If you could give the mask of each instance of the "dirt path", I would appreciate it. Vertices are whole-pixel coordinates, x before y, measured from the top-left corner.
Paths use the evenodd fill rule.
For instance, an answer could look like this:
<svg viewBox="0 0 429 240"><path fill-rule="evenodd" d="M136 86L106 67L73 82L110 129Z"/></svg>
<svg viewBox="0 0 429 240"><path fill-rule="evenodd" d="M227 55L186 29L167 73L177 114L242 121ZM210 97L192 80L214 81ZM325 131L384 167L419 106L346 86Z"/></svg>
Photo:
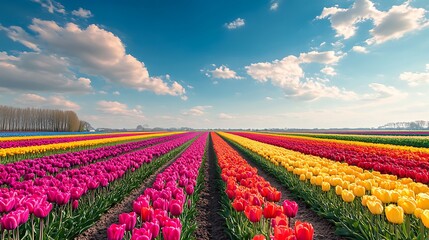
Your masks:
<svg viewBox="0 0 429 240"><path fill-rule="evenodd" d="M246 158L234 145L227 143L232 147L253 167L258 168L258 174L264 178L265 180L269 181L272 186L282 193L282 197L280 203L287 199L296 201L299 207L298 213L296 217L291 221L291 226L293 226L296 220L309 222L313 225L314 231L314 239L327 240L340 240L347 239L335 235L335 225L331 222L321 217L314 212L305 202L298 198L287 188L281 184L272 176L268 174L264 171L252 161Z"/></svg>
<svg viewBox="0 0 429 240"><path fill-rule="evenodd" d="M151 187L154 182L157 175L162 172L176 160L187 148L185 148L177 155L173 159L169 161L163 166L156 171L145 180L140 187L134 190L123 200L110 209L90 228L75 238L75 240L92 240L107 239L107 229L110 225L114 223L118 223L118 218L120 213L131 212L133 211L133 204L134 200L138 198L144 191L147 187Z"/></svg>
<svg viewBox="0 0 429 240"><path fill-rule="evenodd" d="M212 239L221 240L229 240L225 232L225 221L223 217L219 214L221 210L220 198L220 194L216 182L220 180L216 176L216 164L214 156L214 152L211 139L210 138L209 148L209 152L207 161L205 162L204 169L205 178L204 179L204 187L200 194L200 199L197 205L197 223L198 227L195 233L196 239L201 240L214 240Z"/></svg>

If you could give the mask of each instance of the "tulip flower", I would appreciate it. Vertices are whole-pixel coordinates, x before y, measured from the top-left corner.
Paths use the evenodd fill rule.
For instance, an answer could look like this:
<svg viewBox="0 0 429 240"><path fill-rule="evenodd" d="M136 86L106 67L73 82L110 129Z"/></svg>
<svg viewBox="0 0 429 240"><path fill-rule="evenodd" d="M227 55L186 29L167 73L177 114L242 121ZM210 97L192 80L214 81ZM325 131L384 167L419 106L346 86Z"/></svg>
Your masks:
<svg viewBox="0 0 429 240"><path fill-rule="evenodd" d="M145 222L143 225L144 228L150 230L153 238L155 238L159 235L160 227L157 221L155 222Z"/></svg>
<svg viewBox="0 0 429 240"><path fill-rule="evenodd" d="M138 214L142 213L141 212L142 207L148 207L149 205L149 200L145 199L140 199L133 202L133 211L137 213Z"/></svg>
<svg viewBox="0 0 429 240"><path fill-rule="evenodd" d="M404 220L404 209L403 211L402 207L396 206L393 204L389 204L385 209L385 214L387 218L388 221L395 224L402 224Z"/></svg>
<svg viewBox="0 0 429 240"><path fill-rule="evenodd" d="M371 213L375 215L379 215L383 213L383 206L381 202L379 200L377 201L368 200L366 204Z"/></svg>
<svg viewBox="0 0 429 240"><path fill-rule="evenodd" d="M413 213L416 218L421 218L421 216L424 210L420 208L416 208L414 212L415 213Z"/></svg>
<svg viewBox="0 0 429 240"><path fill-rule="evenodd" d="M314 229L312 225L311 224L307 222L303 222L297 221L295 224L295 233L297 240L312 240L313 238L314 233Z"/></svg>
<svg viewBox="0 0 429 240"><path fill-rule="evenodd" d="M145 222L152 221L154 216L154 210L150 207L142 207L141 210L141 217L143 222Z"/></svg>
<svg viewBox="0 0 429 240"><path fill-rule="evenodd" d="M21 207L16 210L15 211L16 214L18 214L20 221L19 223L20 225L26 223L28 221L30 213L29 214L29 210L23 207Z"/></svg>
<svg viewBox="0 0 429 240"><path fill-rule="evenodd" d="M413 198L405 197L400 197L398 200L398 206L402 207L405 213L408 214L413 214L415 210L417 205L415 200Z"/></svg>
<svg viewBox="0 0 429 240"><path fill-rule="evenodd" d="M20 215L15 212L10 212L2 217L1 219L1 223L2 229L11 230L13 230L17 228L20 224Z"/></svg>
<svg viewBox="0 0 429 240"><path fill-rule="evenodd" d="M270 202L266 202L263 209L263 216L267 219L273 218L276 217L276 213L277 205L274 203Z"/></svg>
<svg viewBox="0 0 429 240"><path fill-rule="evenodd" d="M257 234L259 235L255 235L252 239L253 240L266 240L266 237L262 234Z"/></svg>
<svg viewBox="0 0 429 240"><path fill-rule="evenodd" d="M233 202L231 204L233 207L237 212L241 212L244 211L245 207L246 206L248 205L247 201L244 199L240 197L241 198L235 198Z"/></svg>
<svg viewBox="0 0 429 240"><path fill-rule="evenodd" d="M79 201L77 200L73 200L72 205L72 209L75 210L77 209L79 205Z"/></svg>
<svg viewBox="0 0 429 240"><path fill-rule="evenodd" d="M328 182L322 182L322 191L327 192L329 191L331 186L330 185Z"/></svg>
<svg viewBox="0 0 429 240"><path fill-rule="evenodd" d="M42 203L35 207L34 210L34 215L39 218L44 218L48 216L52 209L53 205L50 203L46 202L42 202Z"/></svg>
<svg viewBox="0 0 429 240"><path fill-rule="evenodd" d="M339 185L338 184L335 188L335 190L336 194L340 196L341 195L342 195L343 188Z"/></svg>
<svg viewBox="0 0 429 240"><path fill-rule="evenodd" d="M15 204L15 198L1 198L0 196L0 213L4 212L8 212L12 210L14 208Z"/></svg>
<svg viewBox="0 0 429 240"><path fill-rule="evenodd" d="M294 218L296 215L298 211L298 204L294 201L284 200L282 206L283 204L283 209L286 216L290 218Z"/></svg>
<svg viewBox="0 0 429 240"><path fill-rule="evenodd" d="M246 216L251 222L255 223L260 221L262 215L262 211L261 207L257 206L246 206L245 211L244 211Z"/></svg>
<svg viewBox="0 0 429 240"><path fill-rule="evenodd" d="M421 220L426 228L429 228L429 210L424 210L420 215Z"/></svg>
<svg viewBox="0 0 429 240"><path fill-rule="evenodd" d="M124 224L112 224L107 230L107 239L110 240L122 240L125 234L125 229L126 225Z"/></svg>
<svg viewBox="0 0 429 240"><path fill-rule="evenodd" d="M354 192L352 192L348 190L343 189L341 195L341 196L343 200L343 201L348 202L353 202L353 201L355 197L353 193Z"/></svg>
<svg viewBox="0 0 429 240"><path fill-rule="evenodd" d="M173 227L167 226L169 227L163 227L162 230L164 240L180 240L181 230L179 227Z"/></svg>
<svg viewBox="0 0 429 240"><path fill-rule="evenodd" d="M125 229L126 231L130 231L135 227L137 220L137 216L135 212L130 212L132 213L123 213L119 215L119 224L125 224Z"/></svg>
<svg viewBox="0 0 429 240"><path fill-rule="evenodd" d="M190 184L186 186L185 190L188 195L192 195L194 192L194 186Z"/></svg>
<svg viewBox="0 0 429 240"><path fill-rule="evenodd" d="M292 237L295 237L292 229L286 226L280 225L281 226L276 226L274 229L274 240L295 239Z"/></svg>
<svg viewBox="0 0 429 240"><path fill-rule="evenodd" d="M183 204L178 200L173 199L173 200L170 201L169 206L169 210L172 215L177 217L181 215L183 211Z"/></svg>
<svg viewBox="0 0 429 240"><path fill-rule="evenodd" d="M366 191L365 187L359 185L357 186L353 189L353 194L358 197L361 197L365 195L365 191Z"/></svg>
<svg viewBox="0 0 429 240"><path fill-rule="evenodd" d="M152 239L152 235L151 231L145 228L141 228L141 229L134 228L132 232L132 235L131 240L150 240Z"/></svg>
<svg viewBox="0 0 429 240"><path fill-rule="evenodd" d="M271 225L274 229L274 227L283 225L284 226L289 226L289 223L287 218L286 215L282 214L281 215L274 217L276 218L271 219Z"/></svg>
<svg viewBox="0 0 429 240"><path fill-rule="evenodd" d="M419 193L416 198L417 207L426 210L424 209L429 209L429 195L425 193Z"/></svg>

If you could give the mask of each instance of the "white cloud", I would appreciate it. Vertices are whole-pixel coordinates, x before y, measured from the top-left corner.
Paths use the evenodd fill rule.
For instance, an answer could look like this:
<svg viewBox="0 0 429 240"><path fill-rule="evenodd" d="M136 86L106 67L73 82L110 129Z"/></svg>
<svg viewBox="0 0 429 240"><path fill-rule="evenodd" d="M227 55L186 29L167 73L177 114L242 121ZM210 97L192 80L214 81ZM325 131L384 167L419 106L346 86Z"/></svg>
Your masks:
<svg viewBox="0 0 429 240"><path fill-rule="evenodd" d="M322 52L312 51L311 52L305 53L301 53L299 57L300 61L304 63L315 63L330 64L334 64L338 62L344 55L338 55L333 51L326 51Z"/></svg>
<svg viewBox="0 0 429 240"><path fill-rule="evenodd" d="M111 94L119 96L120 94L120 92L119 91L115 91Z"/></svg>
<svg viewBox="0 0 429 240"><path fill-rule="evenodd" d="M367 20L371 20L375 26L369 31L373 38L366 40L366 44L379 44L389 40L396 39L403 37L406 33L424 28L429 26L429 22L425 15L427 11L422 8L415 8L410 6L410 1L406 1L402 4L393 6L387 11L380 11L375 7L373 2L369 0L355 0L354 4L349 8L340 8L336 6L334 7L324 8L321 14L316 19L328 18L331 22L331 26L336 32L336 36L348 39L356 34L358 28L358 24Z"/></svg>
<svg viewBox="0 0 429 240"><path fill-rule="evenodd" d="M103 90L97 92L100 94L104 94L103 95L107 94L107 92Z"/></svg>
<svg viewBox="0 0 429 240"><path fill-rule="evenodd" d="M337 74L334 68L326 66L327 67L325 67L319 71L326 75L333 76L335 76Z"/></svg>
<svg viewBox="0 0 429 240"><path fill-rule="evenodd" d="M27 107L48 108L52 109L71 110L79 110L80 106L72 101L68 100L62 96L56 96L44 97L36 94L28 93L26 94L21 94L17 99L16 97L15 102L19 105L21 105Z"/></svg>
<svg viewBox="0 0 429 240"><path fill-rule="evenodd" d="M208 70L206 74L206 76L211 77L215 79L242 79L242 77L238 76L236 72L228 68L227 66L223 65L216 67L216 65L214 65L215 69L213 70Z"/></svg>
<svg viewBox="0 0 429 240"><path fill-rule="evenodd" d="M52 55L44 55L40 53L30 52L24 52L17 56L18 57L8 55L4 52L0 54L0 87L16 90L52 91L61 92L89 92L91 89L91 80L87 78L74 76L74 73L69 70L69 64L65 59Z"/></svg>
<svg viewBox="0 0 429 240"><path fill-rule="evenodd" d="M205 114L207 112L204 112L208 109L212 108L212 106L196 106L184 112L183 115L197 116L201 116Z"/></svg>
<svg viewBox="0 0 429 240"><path fill-rule="evenodd" d="M53 0L31 0L34 2L39 3L42 7L47 9L49 13L53 13L55 12L63 14L66 14L65 9L63 5Z"/></svg>
<svg viewBox="0 0 429 240"><path fill-rule="evenodd" d="M233 119L237 117L224 113L220 113L218 116L219 119L225 119L223 120Z"/></svg>
<svg viewBox="0 0 429 240"><path fill-rule="evenodd" d="M274 11L278 9L279 5L279 2L277 1L272 1L270 6L270 10Z"/></svg>
<svg viewBox="0 0 429 240"><path fill-rule="evenodd" d="M0 24L0 29L1 31L5 31L8 37L14 41L22 44L28 48L37 52L41 51L35 43L35 39L25 31L25 30L18 26L12 26L8 28L4 27Z"/></svg>
<svg viewBox="0 0 429 240"><path fill-rule="evenodd" d="M53 55L58 56L65 62L67 58L68 63L83 73L96 76L100 76L110 82L116 83L126 87L130 87L140 91L149 90L161 95L167 95L180 96L184 98L186 91L179 83L174 82L170 85L165 82L159 77L150 77L145 64L126 52L125 47L121 40L112 33L103 29L93 24L84 29L73 23L69 23L62 27L53 21L45 21L38 19L33 19L32 24L28 27L36 34L30 39L24 36L29 34L20 33L16 41L28 41L33 45L32 49L38 48L46 55ZM12 31L15 27L11 27L6 30Z"/></svg>
<svg viewBox="0 0 429 240"><path fill-rule="evenodd" d="M394 87L392 86L387 86L383 84L377 83L372 83L368 86L375 92L368 94L364 94L362 99L365 100L369 100L374 101L372 100L388 99L392 99L396 100L401 99L407 96L407 93L402 92Z"/></svg>
<svg viewBox="0 0 429 240"><path fill-rule="evenodd" d="M245 20L241 18L238 18L233 21L229 23L226 23L225 26L229 29L231 30L234 29L241 27L243 27L245 24Z"/></svg>
<svg viewBox="0 0 429 240"><path fill-rule="evenodd" d="M322 79L316 79L308 78L304 80L304 72L300 65L306 63L316 63L333 64L337 63L342 56L337 56L333 51L325 52L316 52L315 51L308 53L301 53L299 58L292 55L286 57L281 60L275 60L271 62L266 62L254 63L249 66L246 66L247 73L254 79L260 82L265 82L270 81L273 85L281 88L287 97L295 98L305 100L314 100L322 97L343 99L348 100L357 98L356 93L333 86L328 86L326 80Z"/></svg>
<svg viewBox="0 0 429 240"><path fill-rule="evenodd" d="M105 100L97 102L97 110L101 111L103 113L110 115L115 115L125 117L130 117L140 119L144 119L145 117L142 112L140 108L136 108L130 109L126 104L115 101L108 101Z"/></svg>
<svg viewBox="0 0 429 240"><path fill-rule="evenodd" d="M271 101L274 99L271 97L265 97L266 100Z"/></svg>
<svg viewBox="0 0 429 240"><path fill-rule="evenodd" d="M368 51L365 47L361 46L353 46L352 51L360 53L368 53Z"/></svg>
<svg viewBox="0 0 429 240"><path fill-rule="evenodd" d="M399 79L407 82L409 86L418 86L422 85L429 84L429 64L426 64L426 71L424 72L404 72L400 74Z"/></svg>
<svg viewBox="0 0 429 240"><path fill-rule="evenodd" d="M72 15L84 18L89 18L93 16L90 10L82 9L84 8L79 8L78 10L74 10L72 11Z"/></svg>

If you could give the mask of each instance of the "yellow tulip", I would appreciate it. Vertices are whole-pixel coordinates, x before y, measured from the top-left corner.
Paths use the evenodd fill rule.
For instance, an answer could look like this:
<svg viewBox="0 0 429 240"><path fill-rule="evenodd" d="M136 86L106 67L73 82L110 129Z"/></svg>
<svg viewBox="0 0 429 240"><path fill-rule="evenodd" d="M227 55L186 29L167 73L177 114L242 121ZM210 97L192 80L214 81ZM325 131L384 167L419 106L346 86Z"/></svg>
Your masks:
<svg viewBox="0 0 429 240"><path fill-rule="evenodd" d="M353 189L353 191L354 195L358 197L361 197L365 195L365 187L358 185Z"/></svg>
<svg viewBox="0 0 429 240"><path fill-rule="evenodd" d="M379 215L383 213L383 207L382 203L378 200L374 201L369 200L366 204L371 213L375 215Z"/></svg>
<svg viewBox="0 0 429 240"><path fill-rule="evenodd" d="M423 213L424 210L420 208L416 208L414 212L414 216L417 218L420 218L422 213Z"/></svg>
<svg viewBox="0 0 429 240"><path fill-rule="evenodd" d="M425 209L423 210L429 209L429 195L425 193L419 193L417 196L416 200L417 204L417 207L420 208Z"/></svg>
<svg viewBox="0 0 429 240"><path fill-rule="evenodd" d="M421 213L420 217L423 223L426 228L429 228L429 210L425 210Z"/></svg>
<svg viewBox="0 0 429 240"><path fill-rule="evenodd" d="M402 197L398 199L398 205L403 208L404 212L407 214L413 214L416 208L416 201L414 199L406 197Z"/></svg>
<svg viewBox="0 0 429 240"><path fill-rule="evenodd" d="M387 218L388 221L395 224L402 224L404 220L404 211L402 207L394 205L395 204L391 204L387 206L385 210L385 214Z"/></svg>
<svg viewBox="0 0 429 240"><path fill-rule="evenodd" d="M303 181L307 180L306 179L306 178L305 174L301 174L300 176L300 180Z"/></svg>
<svg viewBox="0 0 429 240"><path fill-rule="evenodd" d="M351 202L353 201L355 197L353 193L354 192L352 192L348 190L343 189L341 194L343 201L347 202Z"/></svg>
<svg viewBox="0 0 429 240"><path fill-rule="evenodd" d="M319 176L317 176L315 180L315 184L318 186L321 186L323 182L323 178L320 174Z"/></svg>
<svg viewBox="0 0 429 240"><path fill-rule="evenodd" d="M393 190L389 192L391 200L391 202L398 202L398 200L400 196L399 192L394 190Z"/></svg>
<svg viewBox="0 0 429 240"><path fill-rule="evenodd" d="M343 191L342 187L338 185L339 186L336 186L335 190L337 195L342 195L342 191Z"/></svg>
<svg viewBox="0 0 429 240"><path fill-rule="evenodd" d="M327 182L323 182L322 185L322 191L326 192L330 190L331 187L329 183Z"/></svg>

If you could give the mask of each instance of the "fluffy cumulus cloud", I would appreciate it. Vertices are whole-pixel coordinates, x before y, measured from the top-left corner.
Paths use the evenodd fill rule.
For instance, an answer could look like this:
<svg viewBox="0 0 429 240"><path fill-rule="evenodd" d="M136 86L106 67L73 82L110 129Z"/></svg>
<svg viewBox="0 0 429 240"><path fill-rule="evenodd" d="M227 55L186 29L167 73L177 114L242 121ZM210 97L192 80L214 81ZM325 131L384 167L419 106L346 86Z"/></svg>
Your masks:
<svg viewBox="0 0 429 240"><path fill-rule="evenodd" d="M226 120L237 118L236 117L229 114L224 113L220 113L218 116L219 119L223 119Z"/></svg>
<svg viewBox="0 0 429 240"><path fill-rule="evenodd" d="M207 76L210 77L218 79L242 79L242 77L238 76L237 73L226 66L222 65L218 67L215 65L212 66L216 68L213 70L208 70L206 73Z"/></svg>
<svg viewBox="0 0 429 240"><path fill-rule="evenodd" d="M79 110L80 106L72 101L68 100L62 96L55 96L43 97L43 96L31 93L25 93L27 94L22 94L14 100L19 105L21 105L27 107L36 107L41 108L39 107L55 109L72 110Z"/></svg>
<svg viewBox="0 0 429 240"><path fill-rule="evenodd" d="M392 86L387 86L383 84L377 83L372 83L368 85L373 91L373 93L368 94L364 94L362 98L364 100L371 100L390 99L394 99L396 100L401 99L407 96L407 94L399 90Z"/></svg>
<svg viewBox="0 0 429 240"><path fill-rule="evenodd" d="M352 49L352 51L359 53L368 53L368 51L365 47L361 46L353 46Z"/></svg>
<svg viewBox="0 0 429 240"><path fill-rule="evenodd" d="M79 8L78 10L74 10L72 11L72 15L83 18L89 18L93 16L90 10L82 9L84 8Z"/></svg>
<svg viewBox="0 0 429 240"><path fill-rule="evenodd" d="M46 21L38 19L33 19L33 23L28 28L35 34L31 35L20 29L19 34L15 34L15 40L20 42L43 55L48 56L56 56L76 68L81 72L89 75L100 76L109 82L136 89L140 91L149 90L161 95L185 96L185 90L179 83L175 82L169 84L158 77L150 77L145 64L126 52L125 47L120 38L109 32L93 24L85 28L81 28L77 25L73 23L68 23L64 27L60 26L54 21ZM11 37L11 32L16 32L17 27L6 28L9 37ZM28 42L32 44L25 44L22 42Z"/></svg>
<svg viewBox="0 0 429 240"><path fill-rule="evenodd" d="M399 75L400 80L406 81L410 86L416 86L425 85L429 84L429 64L426 64L426 71L424 72L404 72Z"/></svg>
<svg viewBox="0 0 429 240"><path fill-rule="evenodd" d="M241 18L238 18L233 21L229 23L226 23L225 25L228 29L233 30L231 29L236 29L244 26L245 24L245 20Z"/></svg>
<svg viewBox="0 0 429 240"><path fill-rule="evenodd" d="M4 52L0 53L0 87L16 90L51 91L62 92L87 92L91 91L91 80L87 78L74 76L75 74L69 70L69 64L65 59L52 55L46 55L36 52L25 52L21 53L17 56L11 56Z"/></svg>
<svg viewBox="0 0 429 240"><path fill-rule="evenodd" d="M279 5L279 1L275 0L273 1L271 1L270 8L270 10L274 11L278 9Z"/></svg>
<svg viewBox="0 0 429 240"><path fill-rule="evenodd" d="M106 101L105 100L97 102L97 110L105 114L118 116L123 117L128 117L140 119L145 119L145 117L142 112L141 108L129 108L126 104L115 101Z"/></svg>
<svg viewBox="0 0 429 240"><path fill-rule="evenodd" d="M320 72L326 75L333 76L335 76L337 74L334 68L332 67L327 66L325 67L324 68L320 70Z"/></svg>
<svg viewBox="0 0 429 240"><path fill-rule="evenodd" d="M32 0L32 1L37 3L41 5L43 8L47 9L49 13L57 13L66 14L66 13L65 9L63 5L53 0Z"/></svg>
<svg viewBox="0 0 429 240"><path fill-rule="evenodd" d="M273 85L281 88L287 97L296 98L306 100L313 100L324 97L346 99L355 99L357 95L353 92L344 90L334 86L328 86L325 79L304 78L304 72L300 64L310 63L333 64L337 63L340 59L342 57L331 51L325 52L317 52L313 51L308 53L301 53L299 57L290 55L280 60L275 60L271 62L266 62L254 63L246 67L247 72L255 81L264 82L270 81Z"/></svg>
<svg viewBox="0 0 429 240"><path fill-rule="evenodd" d="M207 112L205 111L213 107L211 106L196 106L192 108L184 112L183 111L183 115L192 116L202 116Z"/></svg>
<svg viewBox="0 0 429 240"><path fill-rule="evenodd" d="M422 8L417 8L410 6L410 1L406 1L402 4L393 6L387 11L381 11L377 9L372 1L368 0L355 0L354 4L349 8L340 8L336 6L334 7L324 8L321 14L316 18L319 19L327 18L330 20L332 28L337 32L336 36L347 39L355 35L358 28L359 23L370 19L373 23L373 27L369 32L373 36L366 41L367 44L379 44L389 40L396 39L403 37L406 33L421 29L429 26L429 22L425 15L427 11Z"/></svg>

